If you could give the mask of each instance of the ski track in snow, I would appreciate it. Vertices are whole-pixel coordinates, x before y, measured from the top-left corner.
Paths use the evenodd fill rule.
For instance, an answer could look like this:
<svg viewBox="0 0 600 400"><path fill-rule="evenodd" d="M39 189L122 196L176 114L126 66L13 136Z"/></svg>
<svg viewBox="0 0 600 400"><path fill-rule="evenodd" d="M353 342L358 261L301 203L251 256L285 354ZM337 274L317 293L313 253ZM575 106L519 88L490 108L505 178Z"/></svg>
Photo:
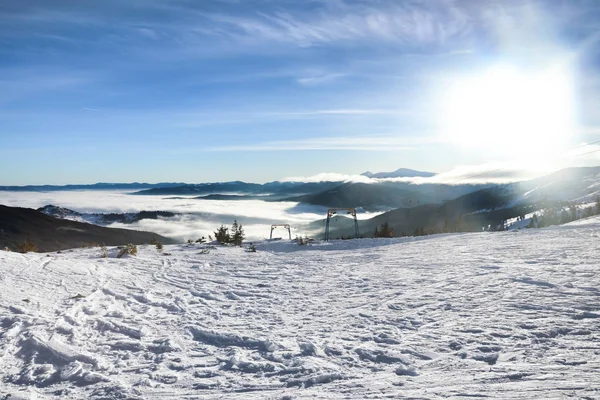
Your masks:
<svg viewBox="0 0 600 400"><path fill-rule="evenodd" d="M599 398L600 394L600 292L598 240L600 219L591 219L558 228L512 232L442 235L413 239L364 239L300 246L287 242L257 243L258 253L247 253L238 248L212 248L209 254L201 254L199 245L165 246L165 256L151 246L139 246L139 256L123 259L99 258L99 249L80 249L48 254L21 254L0 252L0 398L98 398L292 399L297 398L452 398L481 397L523 399Z"/></svg>

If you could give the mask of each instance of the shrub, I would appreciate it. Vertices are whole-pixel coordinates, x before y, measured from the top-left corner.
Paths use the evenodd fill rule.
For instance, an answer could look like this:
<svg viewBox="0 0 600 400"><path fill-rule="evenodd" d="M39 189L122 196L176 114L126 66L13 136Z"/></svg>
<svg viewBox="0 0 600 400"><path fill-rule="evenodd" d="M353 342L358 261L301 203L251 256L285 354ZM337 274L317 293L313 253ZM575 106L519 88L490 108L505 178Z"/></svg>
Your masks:
<svg viewBox="0 0 600 400"><path fill-rule="evenodd" d="M102 245L100 248L100 257L103 258L108 258L108 251L105 245Z"/></svg>
<svg viewBox="0 0 600 400"><path fill-rule="evenodd" d="M8 252L12 252L12 251L8 246L4 248L4 251Z"/></svg>
<svg viewBox="0 0 600 400"><path fill-rule="evenodd" d="M250 243L246 251L249 252L257 252L256 246L251 243Z"/></svg>
<svg viewBox="0 0 600 400"><path fill-rule="evenodd" d="M204 236L200 238L195 241L195 243L199 243L201 244L206 243L206 239Z"/></svg>
<svg viewBox="0 0 600 400"><path fill-rule="evenodd" d="M150 242L150 244L155 246L158 251L162 251L163 247L162 243L159 241L153 238Z"/></svg>
<svg viewBox="0 0 600 400"><path fill-rule="evenodd" d="M20 253L37 252L39 251L38 247L34 243L27 239L22 243L18 245L17 244L17 248Z"/></svg>
<svg viewBox="0 0 600 400"><path fill-rule="evenodd" d="M314 239L312 239L307 236L304 237L300 236L296 236L296 239L295 237L294 242L298 243L299 246L307 245L314 241Z"/></svg>
<svg viewBox="0 0 600 400"><path fill-rule="evenodd" d="M187 242L188 244L192 244L195 242L191 239L188 239Z"/></svg>
<svg viewBox="0 0 600 400"><path fill-rule="evenodd" d="M137 255L137 246L133 244L128 244L128 245L121 247L119 252L117 256L117 258L122 258L125 254L135 256Z"/></svg>

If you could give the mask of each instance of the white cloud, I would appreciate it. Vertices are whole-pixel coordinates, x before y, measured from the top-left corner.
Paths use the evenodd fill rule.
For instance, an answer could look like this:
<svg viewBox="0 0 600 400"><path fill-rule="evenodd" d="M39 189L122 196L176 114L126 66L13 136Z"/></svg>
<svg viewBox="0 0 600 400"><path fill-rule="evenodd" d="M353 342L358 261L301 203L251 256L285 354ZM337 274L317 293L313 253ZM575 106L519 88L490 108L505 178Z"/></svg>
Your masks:
<svg viewBox="0 0 600 400"><path fill-rule="evenodd" d="M283 181L312 182L330 181L370 183L387 182L403 182L411 184L444 184L455 185L460 184L507 183L521 181L531 179L551 172L557 168L549 165L530 166L524 165L518 165L514 163L499 163L497 162L478 165L471 165L459 166L449 171L441 173L431 177L371 178L360 175L354 175L334 173L323 173L311 176L300 176L283 178Z"/></svg>
<svg viewBox="0 0 600 400"><path fill-rule="evenodd" d="M352 175L337 173L321 173L315 175L309 176L305 176L287 177L281 180L287 182L353 182L370 183L374 183L376 180L360 175Z"/></svg>
<svg viewBox="0 0 600 400"><path fill-rule="evenodd" d="M408 179L399 178L385 179L388 181L404 181L419 184L423 184L427 183L432 184L452 184L450 185L465 184L494 183L500 184L520 181L534 178L550 171L543 168L537 168L525 165L519 165L513 162L507 163L494 162L477 165L472 165L458 166L449 171L438 174L432 177L424 178L417 177Z"/></svg>

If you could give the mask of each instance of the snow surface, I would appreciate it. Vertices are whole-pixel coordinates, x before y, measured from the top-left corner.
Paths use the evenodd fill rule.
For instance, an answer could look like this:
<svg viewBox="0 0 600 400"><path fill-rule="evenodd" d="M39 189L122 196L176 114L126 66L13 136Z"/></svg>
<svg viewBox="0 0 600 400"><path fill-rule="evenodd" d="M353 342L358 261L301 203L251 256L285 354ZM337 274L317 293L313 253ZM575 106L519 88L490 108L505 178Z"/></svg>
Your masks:
<svg viewBox="0 0 600 400"><path fill-rule="evenodd" d="M303 246L285 241L256 243L259 252L250 253L238 248L191 245L166 246L161 254L152 246L139 246L137 258L100 258L100 249L80 249L48 254L19 254L0 251L0 398L42 399L53 398L141 399L150 398L242 399L351 398L452 398L481 397L523 399L599 398L600 394L600 301L599 254L600 219L593 218L560 227L509 232L441 235L420 238L347 240Z"/></svg>

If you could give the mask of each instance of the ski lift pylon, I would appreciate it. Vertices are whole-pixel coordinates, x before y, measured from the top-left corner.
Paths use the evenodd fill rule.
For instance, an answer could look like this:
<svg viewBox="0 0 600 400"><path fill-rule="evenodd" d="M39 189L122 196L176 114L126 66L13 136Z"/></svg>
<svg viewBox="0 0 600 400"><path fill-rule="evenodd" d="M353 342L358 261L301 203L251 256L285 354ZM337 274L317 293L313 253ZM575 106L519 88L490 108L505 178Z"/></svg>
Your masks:
<svg viewBox="0 0 600 400"><path fill-rule="evenodd" d="M291 240L291 228L289 224L272 224L271 227L270 236L270 240L272 240L273 232L277 227L283 227L288 230L289 240Z"/></svg>

